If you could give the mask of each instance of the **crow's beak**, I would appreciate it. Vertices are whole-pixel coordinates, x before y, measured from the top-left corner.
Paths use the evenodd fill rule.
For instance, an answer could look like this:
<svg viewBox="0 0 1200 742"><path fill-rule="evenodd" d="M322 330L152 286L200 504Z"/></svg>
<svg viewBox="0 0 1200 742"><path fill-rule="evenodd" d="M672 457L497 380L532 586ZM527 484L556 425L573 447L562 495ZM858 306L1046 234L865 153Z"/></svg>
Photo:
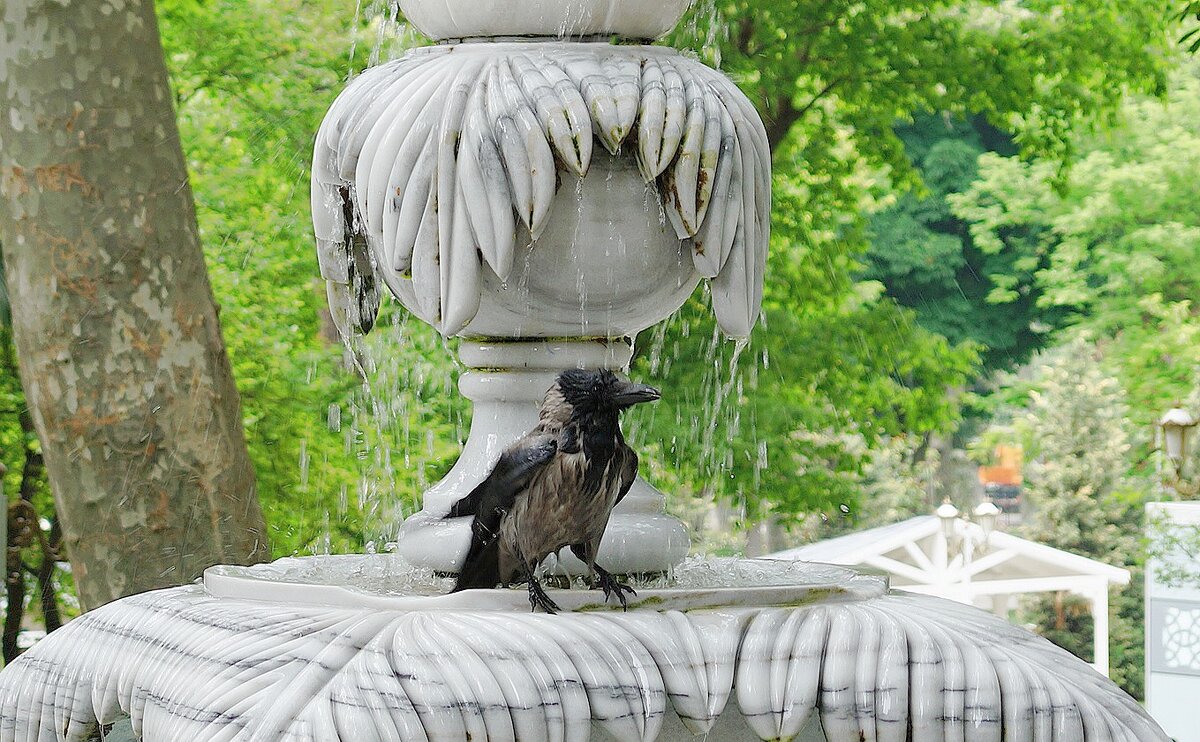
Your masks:
<svg viewBox="0 0 1200 742"><path fill-rule="evenodd" d="M641 403L654 401L661 398L661 393L655 388L647 385L630 382L624 382L621 387L613 397L620 408L629 407Z"/></svg>

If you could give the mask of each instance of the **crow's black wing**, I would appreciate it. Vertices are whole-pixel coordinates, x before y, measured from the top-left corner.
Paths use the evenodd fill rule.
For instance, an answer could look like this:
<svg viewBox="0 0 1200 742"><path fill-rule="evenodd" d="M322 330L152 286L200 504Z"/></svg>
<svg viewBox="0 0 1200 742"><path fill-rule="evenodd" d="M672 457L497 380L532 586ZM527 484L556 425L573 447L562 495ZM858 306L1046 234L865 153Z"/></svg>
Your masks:
<svg viewBox="0 0 1200 742"><path fill-rule="evenodd" d="M503 453L490 475L467 495L454 504L446 517L457 517L479 514L483 505L508 509L517 493L526 486L533 475L553 457L557 449L557 442L552 436L544 435L523 439Z"/></svg>
<svg viewBox="0 0 1200 742"><path fill-rule="evenodd" d="M639 460L636 451L624 444L620 449L624 455L620 484L620 489L614 505L621 502L628 493L637 477L639 465Z"/></svg>
<svg viewBox="0 0 1200 742"><path fill-rule="evenodd" d="M454 504L447 518L474 514L471 544L454 590L497 587L501 580L499 569L499 534L501 522L520 492L526 487L533 476L552 459L557 449L555 438L548 436L539 436L521 440L503 454L490 475L468 495Z"/></svg>

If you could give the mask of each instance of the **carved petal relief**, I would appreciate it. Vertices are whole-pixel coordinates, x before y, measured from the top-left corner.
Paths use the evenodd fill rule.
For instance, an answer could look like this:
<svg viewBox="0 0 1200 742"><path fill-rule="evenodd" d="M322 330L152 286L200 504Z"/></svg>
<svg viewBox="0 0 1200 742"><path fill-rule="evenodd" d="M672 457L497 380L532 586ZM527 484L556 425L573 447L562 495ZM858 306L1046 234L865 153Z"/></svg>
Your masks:
<svg viewBox="0 0 1200 742"><path fill-rule="evenodd" d="M634 156L645 182L656 184L664 214L679 239L689 245L698 274L713 279L713 305L719 321L729 335L747 336L759 313L768 242L771 193L770 156L765 130L752 105L730 80L698 62L664 48L569 44L481 45L424 48L362 73L334 102L317 136L313 171L312 207L322 274L331 284L330 295L342 325L368 330L379 302L372 273L382 264L402 278L392 287L408 307L447 336L458 333L479 309L480 271L489 270L506 281L513 269L518 238L536 242L553 215L552 205L564 173L582 178L588 173L596 144L613 154ZM642 209L641 194L630 194L631 204Z"/></svg>
<svg viewBox="0 0 1200 742"><path fill-rule="evenodd" d="M389 611L302 607L209 597L198 585L132 597L91 612L49 636L0 674L0 740L84 740L96 725L127 715L147 742L227 740L538 740L587 740L595 724L621 740L654 740L672 710L693 734L707 733L721 714L739 714L761 739L791 739L816 717L831 742L927 740L1084 742L1094 740L1141 742L1166 739L1135 702L1084 663L1050 643L986 613L938 599L900 594L787 608L579 613L554 616L496 611Z"/></svg>

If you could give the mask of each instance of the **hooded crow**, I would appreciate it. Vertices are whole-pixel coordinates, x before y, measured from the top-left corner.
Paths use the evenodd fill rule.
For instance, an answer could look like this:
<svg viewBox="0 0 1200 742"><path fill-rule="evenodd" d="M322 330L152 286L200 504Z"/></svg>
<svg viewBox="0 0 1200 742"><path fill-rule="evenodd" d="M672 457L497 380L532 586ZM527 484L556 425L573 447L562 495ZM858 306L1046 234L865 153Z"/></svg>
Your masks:
<svg viewBox="0 0 1200 742"><path fill-rule="evenodd" d="M491 474L469 494L454 504L447 517L474 516L471 545L454 590L493 587L527 581L531 608L553 613L559 610L538 581L534 570L547 556L567 547L590 568L594 586L604 590L606 600L615 596L624 608L627 604L626 594L635 592L597 564L596 555L612 509L629 492L638 472L638 456L625 442L619 426L619 413L634 405L659 399L661 394L651 386L624 381L611 371L571 370L562 372L546 395L537 427L504 451Z"/></svg>

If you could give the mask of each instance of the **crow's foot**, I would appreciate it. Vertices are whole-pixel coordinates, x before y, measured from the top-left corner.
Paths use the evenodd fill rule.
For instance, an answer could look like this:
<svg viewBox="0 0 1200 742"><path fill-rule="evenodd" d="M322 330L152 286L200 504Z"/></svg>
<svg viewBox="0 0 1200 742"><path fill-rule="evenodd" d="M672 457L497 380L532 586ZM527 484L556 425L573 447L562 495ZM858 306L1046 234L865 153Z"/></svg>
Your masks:
<svg viewBox="0 0 1200 742"><path fill-rule="evenodd" d="M615 596L624 610L628 609L626 593L636 596L636 591L630 586L619 581L610 573L598 566L594 566L596 574L596 584L598 588L602 589L605 595L606 602L610 600Z"/></svg>
<svg viewBox="0 0 1200 742"><path fill-rule="evenodd" d="M550 598L538 580L531 576L528 583L529 599L531 607L531 611L535 611L540 607L545 613L554 614L561 610L559 606Z"/></svg>

